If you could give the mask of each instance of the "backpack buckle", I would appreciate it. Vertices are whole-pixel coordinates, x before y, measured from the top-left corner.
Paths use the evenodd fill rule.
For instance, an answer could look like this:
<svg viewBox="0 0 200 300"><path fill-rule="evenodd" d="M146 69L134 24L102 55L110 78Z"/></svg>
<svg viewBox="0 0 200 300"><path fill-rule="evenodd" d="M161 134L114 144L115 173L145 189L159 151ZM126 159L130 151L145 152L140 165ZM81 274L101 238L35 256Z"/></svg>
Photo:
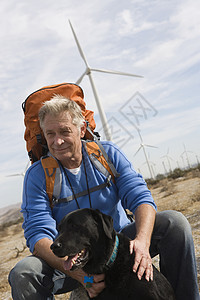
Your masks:
<svg viewBox="0 0 200 300"><path fill-rule="evenodd" d="M54 196L53 195L52 202L53 206L59 203L59 199L58 199Z"/></svg>
<svg viewBox="0 0 200 300"><path fill-rule="evenodd" d="M110 187L112 185L111 182L112 177L111 174L107 177L107 182L106 182L108 187Z"/></svg>

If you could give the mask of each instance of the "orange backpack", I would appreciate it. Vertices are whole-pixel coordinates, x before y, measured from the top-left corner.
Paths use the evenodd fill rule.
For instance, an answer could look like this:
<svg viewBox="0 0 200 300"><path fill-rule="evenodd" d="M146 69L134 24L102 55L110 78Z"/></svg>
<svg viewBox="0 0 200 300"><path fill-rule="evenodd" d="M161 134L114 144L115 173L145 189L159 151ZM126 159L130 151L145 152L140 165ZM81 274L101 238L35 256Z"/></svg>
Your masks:
<svg viewBox="0 0 200 300"><path fill-rule="evenodd" d="M82 114L85 119L89 124L89 126L93 132L96 126L93 116L94 112L86 109L86 105L84 101L84 95L82 89L78 86L74 84L66 83L61 83L63 84L52 85L44 87L30 94L22 104L23 111L25 116L24 121L26 129L25 131L24 138L26 142L26 145L29 156L32 163L40 159L41 156L46 155L48 151L45 138L39 124L38 114L39 110L45 101L49 101L55 94L59 94L67 98L76 102L81 108ZM86 131L85 139L93 139L90 133Z"/></svg>
<svg viewBox="0 0 200 300"><path fill-rule="evenodd" d="M94 134L94 130L96 126L93 116L94 112L86 109L86 105L84 101L84 95L82 90L78 85L67 83L63 83L61 84L53 85L44 87L30 94L22 104L23 111L25 116L24 121L26 127L24 137L27 149L31 162L33 163L40 159L45 173L46 181L46 189L52 208L54 203L59 203L59 196L60 188L61 184L60 179L60 169L58 161L51 156L46 156L48 152L48 148L41 128L39 124L38 113L44 102L50 100L56 94L61 95L77 103L81 107L82 113L88 125L84 139L83 144L94 166L105 175L107 179L105 183L101 186L96 187L95 190L102 188L110 184L111 178L114 182L115 177L119 176L102 145L97 138L98 134ZM56 179L56 173L59 179ZM54 184L56 180L60 181Z"/></svg>

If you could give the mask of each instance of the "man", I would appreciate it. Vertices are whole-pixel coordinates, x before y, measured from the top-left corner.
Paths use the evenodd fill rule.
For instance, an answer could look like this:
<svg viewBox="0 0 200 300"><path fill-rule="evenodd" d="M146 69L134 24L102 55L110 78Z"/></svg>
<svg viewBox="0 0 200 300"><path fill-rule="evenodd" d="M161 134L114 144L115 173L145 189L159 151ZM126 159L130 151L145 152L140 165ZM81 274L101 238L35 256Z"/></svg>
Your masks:
<svg viewBox="0 0 200 300"><path fill-rule="evenodd" d="M48 197L46 192L45 175L40 161L33 164L26 173L24 184L22 210L24 217L23 228L28 247L33 254L18 263L10 273L9 279L12 289L13 300L30 299L54 299L53 294L69 292L81 284L85 286L84 279L85 274L82 270L72 271L66 271L63 263L64 259L56 257L50 249L57 232L57 225L66 214L78 208L90 207L101 211L113 217L115 230L123 232L131 238L130 251L135 251L136 254L132 272L136 272L139 279L143 276L148 280L153 280L151 257L160 254L161 266L161 271L168 279L174 288L177 299L199 300L194 248L190 227L185 217L181 214L174 211L161 212L156 214L156 206L143 178L135 172L128 160L120 150L110 142L102 142L103 147L120 175L111 186L88 194L62 204L57 204L51 209ZM105 176L97 170L90 160L80 140L84 137L86 130L86 125L81 113L80 107L76 103L56 94L52 100L45 102L39 113L40 125L44 133L50 154L59 161L62 173L62 180L61 199L101 184L105 182ZM105 287L104 274L94 275L94 283L87 290L90 297L96 297ZM135 222L131 223L124 212L127 208L135 214Z"/></svg>

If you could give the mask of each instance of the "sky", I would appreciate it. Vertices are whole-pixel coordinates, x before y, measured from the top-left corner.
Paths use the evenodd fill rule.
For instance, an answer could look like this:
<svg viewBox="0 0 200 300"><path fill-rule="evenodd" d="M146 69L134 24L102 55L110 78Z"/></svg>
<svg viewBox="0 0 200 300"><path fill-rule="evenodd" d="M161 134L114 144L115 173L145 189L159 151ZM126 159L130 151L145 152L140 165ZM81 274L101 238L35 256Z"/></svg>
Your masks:
<svg viewBox="0 0 200 300"><path fill-rule="evenodd" d="M69 22L70 20L90 68L115 70L143 76L142 78L97 72L92 72L93 80L111 132L113 142L119 146L134 166L146 179L178 167L185 168L200 161L200 140L199 135L200 115L200 0L123 0L92 0L67 0L2 0L0 8L0 37L1 41L0 54L0 136L1 140L0 155L0 207L21 202L23 176L28 160L24 138L24 117L21 105L28 95L43 86L66 82L75 83L85 71L85 64L79 53ZM80 84L84 92L87 108L95 112L96 129L101 135L102 140L106 138L88 76L86 74ZM19 176L9 176L7 175L19 174Z"/></svg>

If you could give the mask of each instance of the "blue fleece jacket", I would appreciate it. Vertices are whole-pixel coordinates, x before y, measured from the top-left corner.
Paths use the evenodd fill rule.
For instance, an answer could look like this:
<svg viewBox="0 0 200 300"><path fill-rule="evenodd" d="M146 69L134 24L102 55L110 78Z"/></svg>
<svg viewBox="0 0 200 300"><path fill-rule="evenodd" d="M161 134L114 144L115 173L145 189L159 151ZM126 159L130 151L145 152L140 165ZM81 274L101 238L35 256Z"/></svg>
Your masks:
<svg viewBox="0 0 200 300"><path fill-rule="evenodd" d="M134 213L137 207L142 204L148 204L157 209L150 192L147 187L141 175L136 172L127 158L112 142L101 142L109 157L120 175L111 186L91 193L91 203L93 209L98 209L102 212L113 217L115 231L119 232L130 223L125 213L124 209L128 209ZM22 210L24 218L23 228L25 237L27 241L27 245L32 253L34 249L35 243L41 239L46 237L53 240L57 234L57 226L63 217L70 212L78 208L75 200L69 201L65 203L57 204L51 210L49 199L46 190L46 181L44 171L40 161L38 161L31 166L26 173L24 181ZM94 167L83 146L83 153L87 175L88 185L90 189L105 182L106 177ZM75 193L87 190L87 185L84 167L82 162L79 173L75 175L66 170ZM73 195L68 180L62 170L62 185L60 198L64 198ZM77 199L80 208L90 207L88 194Z"/></svg>

